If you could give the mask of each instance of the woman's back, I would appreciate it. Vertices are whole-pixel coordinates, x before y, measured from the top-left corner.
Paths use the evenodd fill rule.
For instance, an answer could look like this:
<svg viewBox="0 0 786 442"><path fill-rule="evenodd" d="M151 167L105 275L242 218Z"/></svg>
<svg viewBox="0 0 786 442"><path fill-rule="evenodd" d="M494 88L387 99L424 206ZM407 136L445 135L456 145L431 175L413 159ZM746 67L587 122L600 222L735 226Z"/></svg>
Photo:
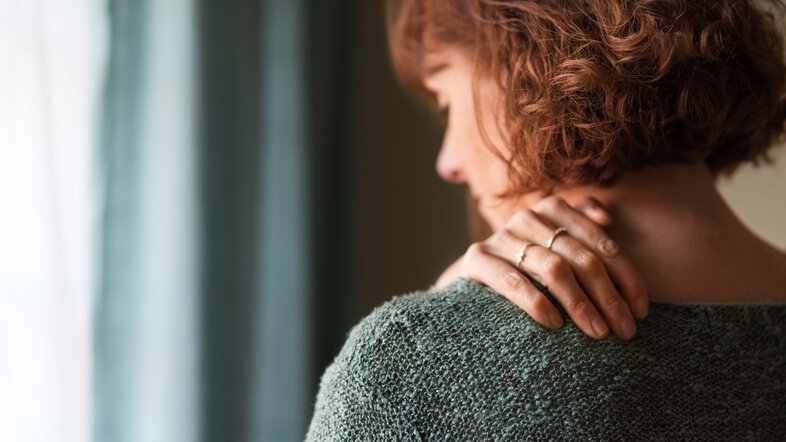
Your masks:
<svg viewBox="0 0 786 442"><path fill-rule="evenodd" d="M786 434L786 304L703 305L652 303L650 316L640 324L638 336L628 343L612 338L597 342L587 337L570 322L559 331L544 330L519 309L494 292L463 278L436 293L420 293L398 298L379 308L353 330L344 348L324 376L308 438L312 440L484 440L561 439L782 439Z"/></svg>

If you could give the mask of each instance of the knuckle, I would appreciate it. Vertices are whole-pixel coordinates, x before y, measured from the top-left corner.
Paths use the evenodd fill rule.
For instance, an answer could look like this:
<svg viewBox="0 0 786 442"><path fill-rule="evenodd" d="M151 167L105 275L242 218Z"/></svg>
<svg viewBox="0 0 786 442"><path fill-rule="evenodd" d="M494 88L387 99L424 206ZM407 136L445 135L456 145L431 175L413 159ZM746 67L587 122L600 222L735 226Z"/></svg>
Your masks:
<svg viewBox="0 0 786 442"><path fill-rule="evenodd" d="M553 306L550 301L543 296L539 296L538 294L534 294L534 296L531 296L529 302L530 307L532 311L543 317L547 317L550 308L554 307Z"/></svg>
<svg viewBox="0 0 786 442"><path fill-rule="evenodd" d="M558 278L564 275L565 271L567 270L565 261L557 255L552 254L545 256L541 262L544 272L548 276L554 278Z"/></svg>
<svg viewBox="0 0 786 442"><path fill-rule="evenodd" d="M563 204L566 204L562 198L553 195L541 199L535 206L536 211L547 211L552 212L562 207Z"/></svg>
<svg viewBox="0 0 786 442"><path fill-rule="evenodd" d="M627 308L627 304L620 298L616 296L613 296L606 300L602 306L603 310L615 314L621 314L626 312Z"/></svg>
<svg viewBox="0 0 786 442"><path fill-rule="evenodd" d="M588 273L598 273L602 269L602 265L600 260L595 255L590 252L586 251L582 251L577 253L575 257L576 264L578 268Z"/></svg>
<svg viewBox="0 0 786 442"><path fill-rule="evenodd" d="M566 309L580 316L584 315L588 315L592 309L589 302L586 298L574 298L569 301L565 306Z"/></svg>
<svg viewBox="0 0 786 442"><path fill-rule="evenodd" d="M608 258L613 258L619 256L620 252L620 248L618 244L614 241L606 237L604 237L597 241L597 246L596 247L602 254Z"/></svg>
<svg viewBox="0 0 786 442"><path fill-rule="evenodd" d="M484 254L485 250L485 245L481 242L475 242L470 245L465 255L470 258L474 258Z"/></svg>
<svg viewBox="0 0 786 442"><path fill-rule="evenodd" d="M526 210L521 210L517 212L512 216L508 225L512 224L516 225L520 225L529 223L533 217L532 211L528 209L524 209Z"/></svg>
<svg viewBox="0 0 786 442"><path fill-rule="evenodd" d="M517 272L505 269L500 272L500 277L507 287L513 290L519 290L523 288L525 284L523 276Z"/></svg>

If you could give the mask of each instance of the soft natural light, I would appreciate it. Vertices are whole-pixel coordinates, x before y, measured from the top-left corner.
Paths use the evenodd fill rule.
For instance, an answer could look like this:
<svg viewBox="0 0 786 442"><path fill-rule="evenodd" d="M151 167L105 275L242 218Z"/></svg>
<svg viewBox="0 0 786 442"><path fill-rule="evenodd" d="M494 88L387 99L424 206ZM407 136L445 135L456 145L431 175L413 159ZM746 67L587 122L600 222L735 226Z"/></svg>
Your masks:
<svg viewBox="0 0 786 442"><path fill-rule="evenodd" d="M93 223L92 167L98 103L103 73L102 62L106 41L103 0L1 0L0 9L0 129L2 140L0 147L0 441L86 441L90 439L92 359L91 318Z"/></svg>

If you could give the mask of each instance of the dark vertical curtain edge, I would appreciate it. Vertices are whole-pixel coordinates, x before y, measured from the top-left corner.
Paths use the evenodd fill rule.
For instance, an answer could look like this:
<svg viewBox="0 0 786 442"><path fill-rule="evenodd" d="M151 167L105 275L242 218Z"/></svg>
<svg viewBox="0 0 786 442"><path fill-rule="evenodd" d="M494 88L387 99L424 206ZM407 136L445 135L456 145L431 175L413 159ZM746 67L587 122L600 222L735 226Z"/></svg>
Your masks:
<svg viewBox="0 0 786 442"><path fill-rule="evenodd" d="M260 52L261 7L258 2L239 0L220 2L201 0L197 2L197 22L199 70L199 167L202 229L201 304L201 433L204 441L255 439L250 431L250 395L254 375L253 352L255 323L260 320L255 317L256 277L260 263L256 250L259 239L259 193L260 131L258 126L261 107L258 98L261 85L259 60Z"/></svg>

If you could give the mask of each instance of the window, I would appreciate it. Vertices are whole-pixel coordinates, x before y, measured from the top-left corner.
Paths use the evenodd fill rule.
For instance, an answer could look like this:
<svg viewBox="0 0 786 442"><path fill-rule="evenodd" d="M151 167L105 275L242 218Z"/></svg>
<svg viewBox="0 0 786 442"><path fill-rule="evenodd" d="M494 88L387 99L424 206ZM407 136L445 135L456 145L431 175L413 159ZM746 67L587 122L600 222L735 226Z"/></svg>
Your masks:
<svg viewBox="0 0 786 442"><path fill-rule="evenodd" d="M103 59L105 45L104 2L97 0L4 0L0 5L0 198L0 441L81 441L90 439L92 364L91 311L93 243L92 167Z"/></svg>

